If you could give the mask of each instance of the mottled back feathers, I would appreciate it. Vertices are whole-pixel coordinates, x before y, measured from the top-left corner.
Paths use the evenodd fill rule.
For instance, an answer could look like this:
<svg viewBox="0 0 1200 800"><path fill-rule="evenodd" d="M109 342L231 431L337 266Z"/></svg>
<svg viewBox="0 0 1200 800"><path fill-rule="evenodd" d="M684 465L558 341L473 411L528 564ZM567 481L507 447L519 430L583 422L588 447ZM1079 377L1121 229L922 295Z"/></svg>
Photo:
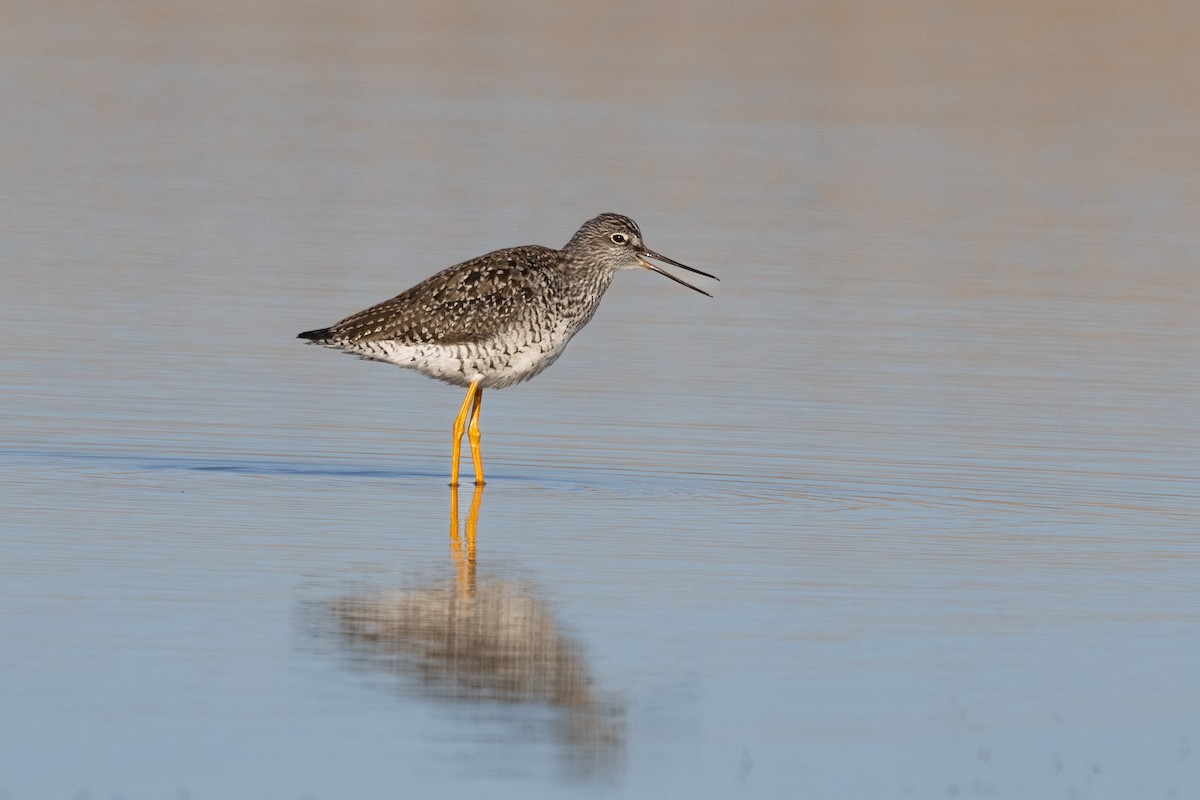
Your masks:
<svg viewBox="0 0 1200 800"><path fill-rule="evenodd" d="M390 340L405 344L437 343L447 345L484 342L511 326L520 317L538 317L550 311L551 300L559 294L562 277L559 252L540 246L523 246L493 252L443 270L393 298L354 314L329 328L301 333L301 337L315 342L352 344L371 341Z"/></svg>

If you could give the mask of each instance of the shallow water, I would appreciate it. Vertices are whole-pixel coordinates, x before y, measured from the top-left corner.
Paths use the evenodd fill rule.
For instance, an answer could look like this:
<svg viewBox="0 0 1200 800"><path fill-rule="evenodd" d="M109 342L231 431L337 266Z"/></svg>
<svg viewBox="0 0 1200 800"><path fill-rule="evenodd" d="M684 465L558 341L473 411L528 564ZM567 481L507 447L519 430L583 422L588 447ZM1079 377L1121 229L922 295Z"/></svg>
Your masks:
<svg viewBox="0 0 1200 800"><path fill-rule="evenodd" d="M0 798L535 796L1186 798L1200 793L1200 513L1200 233L1199 19L1187 4L1008 7L955 13L928 3L703 8L486 6L460 10L354 2L335 5L142 3L113 8L10 4L1 32L0 241L3 412L0 426ZM536 382L488 395L483 416L486 488L450 495L448 430L461 392L414 375L303 346L293 336L394 294L441 267L503 245L564 242L583 220L604 209L632 215L656 250L722 277L712 301L650 274L620 274L595 320Z"/></svg>

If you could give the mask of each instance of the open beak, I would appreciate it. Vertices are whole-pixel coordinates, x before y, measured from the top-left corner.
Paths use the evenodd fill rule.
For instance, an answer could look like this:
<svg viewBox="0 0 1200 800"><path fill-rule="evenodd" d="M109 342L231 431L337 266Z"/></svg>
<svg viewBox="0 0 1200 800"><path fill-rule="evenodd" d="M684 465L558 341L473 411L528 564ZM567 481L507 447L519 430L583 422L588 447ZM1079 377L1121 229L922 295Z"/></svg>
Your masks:
<svg viewBox="0 0 1200 800"><path fill-rule="evenodd" d="M715 276L683 264L661 255L647 248L638 254L638 260L643 267L666 277L684 286L707 296L712 297L709 293L677 277L644 259L651 258L711 279L719 281Z"/></svg>

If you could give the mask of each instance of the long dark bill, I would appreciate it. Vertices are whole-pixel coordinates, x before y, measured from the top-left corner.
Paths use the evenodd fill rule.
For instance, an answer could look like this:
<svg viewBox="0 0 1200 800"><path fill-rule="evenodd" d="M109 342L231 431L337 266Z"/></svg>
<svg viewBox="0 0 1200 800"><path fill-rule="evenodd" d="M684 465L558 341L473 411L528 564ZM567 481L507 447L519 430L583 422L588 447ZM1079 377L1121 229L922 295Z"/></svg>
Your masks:
<svg viewBox="0 0 1200 800"><path fill-rule="evenodd" d="M643 258L652 258L717 281L721 280L715 276L673 260L649 249L645 249L639 254L641 263L648 269L664 276L684 286L712 298L711 294L683 280L653 264Z"/></svg>

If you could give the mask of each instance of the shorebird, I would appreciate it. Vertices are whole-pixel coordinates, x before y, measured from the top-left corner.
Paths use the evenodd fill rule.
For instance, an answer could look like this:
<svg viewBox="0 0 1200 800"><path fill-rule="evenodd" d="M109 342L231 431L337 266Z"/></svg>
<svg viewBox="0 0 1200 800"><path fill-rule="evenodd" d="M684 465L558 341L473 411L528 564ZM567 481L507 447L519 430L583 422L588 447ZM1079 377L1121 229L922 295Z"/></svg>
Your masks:
<svg viewBox="0 0 1200 800"><path fill-rule="evenodd" d="M622 215L607 212L587 221L561 250L533 245L497 250L443 270L393 298L352 315L329 327L299 333L299 339L369 359L394 364L468 389L453 425L451 486L458 486L462 434L467 432L477 486L484 483L478 424L483 390L504 388L535 377L558 359L573 336L589 322L618 270L648 269L707 296L712 295L646 260L653 259L719 281L716 277L647 249L636 222Z"/></svg>

